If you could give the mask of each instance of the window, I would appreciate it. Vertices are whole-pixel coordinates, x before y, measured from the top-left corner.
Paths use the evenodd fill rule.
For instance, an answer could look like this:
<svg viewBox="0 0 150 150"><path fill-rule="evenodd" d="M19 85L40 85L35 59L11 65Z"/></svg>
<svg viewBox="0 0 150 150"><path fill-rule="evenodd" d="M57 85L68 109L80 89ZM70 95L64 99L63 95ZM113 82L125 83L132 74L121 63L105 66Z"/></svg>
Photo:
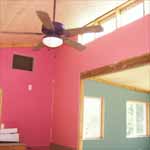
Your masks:
<svg viewBox="0 0 150 150"><path fill-rule="evenodd" d="M104 31L102 32L96 33L96 38L98 38L106 34L113 32L115 29L116 31L117 26L116 17L114 14L112 17L111 15L108 19L107 17L107 20L101 23L102 28L103 26Z"/></svg>
<svg viewBox="0 0 150 150"><path fill-rule="evenodd" d="M143 17L144 15L144 5L141 1L140 3L134 3L134 4L129 6L129 7L124 8L121 12L120 17L120 19L121 23L120 21L121 26L124 25L128 24L138 19L139 18Z"/></svg>
<svg viewBox="0 0 150 150"><path fill-rule="evenodd" d="M78 36L78 42L82 44L86 44L95 40L95 39L107 34L115 30L116 30L117 27L116 22L116 17L114 16L110 16L112 17L107 18L107 20L104 20L101 24L101 25L103 28L104 29L103 32L93 33L86 33Z"/></svg>
<svg viewBox="0 0 150 150"><path fill-rule="evenodd" d="M78 42L82 44L86 44L95 40L95 33L84 33L86 34L79 35L78 38Z"/></svg>
<svg viewBox="0 0 150 150"><path fill-rule="evenodd" d="M145 11L145 15L150 14L150 0L145 0L144 3Z"/></svg>
<svg viewBox="0 0 150 150"><path fill-rule="evenodd" d="M93 41L97 38L102 37L102 36L107 34L110 33L118 28L118 27L126 25L142 17L147 14L150 14L150 0L133 0L135 1L130 0L126 2L115 8L103 15L98 18L92 22L91 22L87 25L101 24L104 29L104 31L103 32L95 33L86 33L78 36L78 42L82 44L86 44Z"/></svg>
<svg viewBox="0 0 150 150"><path fill-rule="evenodd" d="M147 113L149 109L149 104L145 102L146 103L142 102L138 102L131 101L127 102L127 131L126 131L127 133L127 137L140 137L147 136L149 135L149 131L148 126L149 128L149 122L147 121L149 116L147 114L149 113Z"/></svg>
<svg viewBox="0 0 150 150"><path fill-rule="evenodd" d="M88 97L84 97L84 111L83 118L84 116L83 123L83 139L91 139L102 138L103 136L103 100L102 98Z"/></svg>

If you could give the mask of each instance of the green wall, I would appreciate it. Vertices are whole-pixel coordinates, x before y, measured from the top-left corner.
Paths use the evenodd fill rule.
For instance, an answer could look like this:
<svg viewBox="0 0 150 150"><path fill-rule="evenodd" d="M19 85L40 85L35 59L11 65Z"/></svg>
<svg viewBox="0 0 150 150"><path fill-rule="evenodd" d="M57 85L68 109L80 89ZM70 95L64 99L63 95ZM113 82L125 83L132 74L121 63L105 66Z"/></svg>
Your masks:
<svg viewBox="0 0 150 150"><path fill-rule="evenodd" d="M145 137L143 138L126 138L126 101L129 100L139 100L150 101L150 98L148 94L138 93L139 92L130 91L126 89L115 87L108 85L96 82L96 81L85 80L84 83L84 95L86 96L90 96L97 97L104 96L104 104L105 110L104 115L105 115L104 119L105 123L104 128L104 139L92 140L84 140L83 143L83 149L86 150L150 150L150 138Z"/></svg>

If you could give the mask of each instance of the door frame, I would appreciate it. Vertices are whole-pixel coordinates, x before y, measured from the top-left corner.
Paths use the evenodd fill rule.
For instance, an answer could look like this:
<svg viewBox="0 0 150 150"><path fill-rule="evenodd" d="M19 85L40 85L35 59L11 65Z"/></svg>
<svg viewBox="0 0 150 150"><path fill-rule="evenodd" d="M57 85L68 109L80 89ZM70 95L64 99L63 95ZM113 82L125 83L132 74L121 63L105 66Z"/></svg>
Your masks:
<svg viewBox="0 0 150 150"><path fill-rule="evenodd" d="M2 96L3 92L2 94L2 89L0 89L0 126L1 128L2 118Z"/></svg>

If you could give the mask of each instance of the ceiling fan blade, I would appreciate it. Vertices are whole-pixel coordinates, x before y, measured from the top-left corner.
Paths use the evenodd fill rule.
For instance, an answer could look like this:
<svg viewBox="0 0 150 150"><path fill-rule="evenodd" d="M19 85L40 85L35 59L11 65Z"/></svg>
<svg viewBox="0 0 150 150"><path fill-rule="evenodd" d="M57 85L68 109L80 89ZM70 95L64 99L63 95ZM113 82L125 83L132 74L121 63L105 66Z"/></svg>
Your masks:
<svg viewBox="0 0 150 150"><path fill-rule="evenodd" d="M99 32L103 31L103 30L102 26L98 25L94 25L94 26L85 27L77 28L69 29L64 31L67 36L74 36L80 34L94 32Z"/></svg>
<svg viewBox="0 0 150 150"><path fill-rule="evenodd" d="M52 21L51 20L51 19L48 14L48 13L41 11L36 11L37 15L45 27L50 30L54 30L55 29Z"/></svg>
<svg viewBox="0 0 150 150"><path fill-rule="evenodd" d="M42 33L30 32L14 32L4 31L0 31L0 34L8 34L21 35L44 35Z"/></svg>
<svg viewBox="0 0 150 150"><path fill-rule="evenodd" d="M87 48L83 45L77 42L67 38L63 38L64 43L74 48L80 50L78 51L82 51L86 49Z"/></svg>
<svg viewBox="0 0 150 150"><path fill-rule="evenodd" d="M40 42L34 47L33 48L34 51L39 50L44 47L44 46L42 42L43 41Z"/></svg>

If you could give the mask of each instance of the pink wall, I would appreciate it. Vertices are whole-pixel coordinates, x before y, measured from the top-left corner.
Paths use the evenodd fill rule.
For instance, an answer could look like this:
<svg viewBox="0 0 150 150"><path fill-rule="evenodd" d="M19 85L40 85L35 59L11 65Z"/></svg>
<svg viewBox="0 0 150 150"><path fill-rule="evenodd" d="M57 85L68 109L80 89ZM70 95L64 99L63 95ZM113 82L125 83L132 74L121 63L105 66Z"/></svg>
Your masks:
<svg viewBox="0 0 150 150"><path fill-rule="evenodd" d="M31 146L45 146L49 145L51 138L51 134L50 132L52 124L51 111L52 111L51 107L52 101L52 80L54 77L54 66L55 60L54 55L54 51L48 51L46 48L39 51L33 51L30 49L16 49L13 48L9 49L0 49L0 86L3 90L3 108L2 121L5 123L6 127L18 127L21 139L21 142ZM19 54L27 56L30 56L34 57L34 65L33 72L18 70L12 69L12 62L13 54ZM31 83L33 87L32 91L28 91L27 86Z"/></svg>
<svg viewBox="0 0 150 150"><path fill-rule="evenodd" d="M76 147L77 143L79 118L79 102L80 88L79 90L80 84L80 72L103 66L117 62L123 59L127 59L127 58L136 56L141 55L145 53L148 53L150 49L149 40L150 31L148 31L148 26L150 26L150 16L146 16L146 17L135 22L127 26L121 28L116 31L97 40L87 45L87 50L81 53L74 50L66 46L64 46L57 51L56 58L56 69L55 96L54 111L53 134L53 139L55 143Z"/></svg>

